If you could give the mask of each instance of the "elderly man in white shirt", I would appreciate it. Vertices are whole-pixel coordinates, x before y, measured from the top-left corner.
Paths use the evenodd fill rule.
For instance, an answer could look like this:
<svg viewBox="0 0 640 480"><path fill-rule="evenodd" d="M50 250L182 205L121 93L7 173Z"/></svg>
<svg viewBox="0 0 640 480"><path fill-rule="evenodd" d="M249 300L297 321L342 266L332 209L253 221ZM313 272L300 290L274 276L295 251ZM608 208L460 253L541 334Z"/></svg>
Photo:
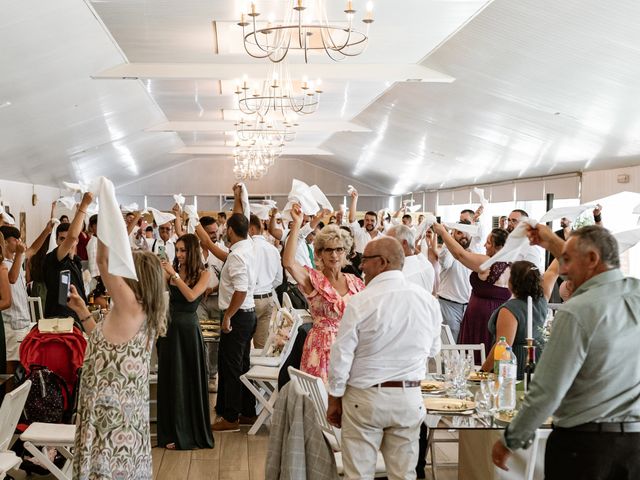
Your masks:
<svg viewBox="0 0 640 480"><path fill-rule="evenodd" d="M219 284L219 308L223 312L219 350L219 374L217 400L215 409L218 418L212 426L213 431L223 432L238 431L240 422L247 424L255 420L255 399L238 378L250 369L250 357L251 339L255 331L256 325L255 305L253 296L256 280L254 244L248 236L249 223L247 217L241 213L234 213L227 221L227 236L231 245L228 254L213 242L200 223L196 227L196 233L203 245L217 257L224 261ZM236 198L234 212L243 211L240 202L240 187L236 184L234 191Z"/></svg>
<svg viewBox="0 0 640 480"><path fill-rule="evenodd" d="M255 254L256 284L253 296L255 305L257 321L256 331L253 336L253 343L255 348L263 348L268 336L271 317L275 306L272 296L272 291L282 283L283 271L279 252L263 235L263 227L262 222L257 215L251 214L249 221L249 234L253 242Z"/></svg>
<svg viewBox="0 0 640 480"><path fill-rule="evenodd" d="M434 297L425 294L421 288L406 279L401 271L404 259L402 248L398 241L388 236L367 243L361 264L368 287L350 299L331 350L329 370L329 402L327 417L330 423L342 428L342 446L345 477L349 479L370 479L374 478L377 450L382 451L389 479L414 479L417 458L419 429L425 414L419 383L425 376L427 358L435 356L440 351L440 308Z"/></svg>
<svg viewBox="0 0 640 480"><path fill-rule="evenodd" d="M164 255L171 264L175 257L175 243L178 236L173 233L173 225L171 221L158 226L159 238L154 239L150 247L151 252L157 255Z"/></svg>
<svg viewBox="0 0 640 480"><path fill-rule="evenodd" d="M377 214L372 211L368 211L365 213L363 226L361 227L355 217L357 210L358 192L354 189L351 193L351 203L348 216L349 226L351 229L354 236L355 248L355 252L363 254L366 244L373 239L381 235L381 232L376 228L377 222Z"/></svg>
<svg viewBox="0 0 640 480"><path fill-rule="evenodd" d="M416 254L415 245L415 232L406 225L396 225L388 229L387 235L396 239L401 243L405 257L404 264L402 271L406 278L410 281L424 288L429 294L433 293L435 277L435 270L427 258L423 255Z"/></svg>
<svg viewBox="0 0 640 480"><path fill-rule="evenodd" d="M438 261L440 268L440 276L437 294L441 309L443 321L450 328L454 341L457 342L462 319L471 294L470 274L471 270L455 259L445 245L439 249L435 240L430 247L431 253ZM469 250L472 239L470 234L457 230L453 230L453 237L465 250ZM468 219L460 223L471 224Z"/></svg>

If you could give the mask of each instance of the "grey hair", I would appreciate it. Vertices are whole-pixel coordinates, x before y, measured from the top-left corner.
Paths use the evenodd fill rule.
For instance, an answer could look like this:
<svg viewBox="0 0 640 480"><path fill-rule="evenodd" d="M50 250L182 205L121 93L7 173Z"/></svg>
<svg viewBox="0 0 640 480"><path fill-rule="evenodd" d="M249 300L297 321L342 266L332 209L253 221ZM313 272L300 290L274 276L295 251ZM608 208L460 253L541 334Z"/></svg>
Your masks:
<svg viewBox="0 0 640 480"><path fill-rule="evenodd" d="M599 226L592 225L583 227L572 232L570 237L576 237L577 241L577 247L581 253L586 253L586 250L593 249L599 254L601 262L611 268L620 268L620 264L618 243L614 236L606 229Z"/></svg>
<svg viewBox="0 0 640 480"><path fill-rule="evenodd" d="M414 231L405 225L395 225L387 230L387 235L392 237L398 240L402 244L405 240L408 244L411 252L415 252L415 235Z"/></svg>

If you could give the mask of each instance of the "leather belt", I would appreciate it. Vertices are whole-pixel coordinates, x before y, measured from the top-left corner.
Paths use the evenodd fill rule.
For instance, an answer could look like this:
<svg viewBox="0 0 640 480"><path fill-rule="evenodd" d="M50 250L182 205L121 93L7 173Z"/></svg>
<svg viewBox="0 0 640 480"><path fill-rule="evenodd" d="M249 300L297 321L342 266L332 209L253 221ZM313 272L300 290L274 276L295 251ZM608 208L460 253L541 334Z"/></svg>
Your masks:
<svg viewBox="0 0 640 480"><path fill-rule="evenodd" d="M640 422L607 422L597 423L593 422L572 427L566 428L554 426L554 429L568 431L583 432L606 433L640 433Z"/></svg>
<svg viewBox="0 0 640 480"><path fill-rule="evenodd" d="M441 296L438 296L438 298L450 303L454 303L455 304L465 306L469 304L467 303L462 303L451 300L448 299Z"/></svg>
<svg viewBox="0 0 640 480"><path fill-rule="evenodd" d="M238 309L238 312L248 313L255 312L255 308L250 308L246 309Z"/></svg>
<svg viewBox="0 0 640 480"><path fill-rule="evenodd" d="M268 298L272 296L272 293L270 292L268 293L263 294L259 294L253 295L254 300L255 299L263 299Z"/></svg>
<svg viewBox="0 0 640 480"><path fill-rule="evenodd" d="M421 383L420 381L411 381L405 380L407 381L391 381L383 382L374 386L385 388L391 387L398 388L409 388L420 387Z"/></svg>

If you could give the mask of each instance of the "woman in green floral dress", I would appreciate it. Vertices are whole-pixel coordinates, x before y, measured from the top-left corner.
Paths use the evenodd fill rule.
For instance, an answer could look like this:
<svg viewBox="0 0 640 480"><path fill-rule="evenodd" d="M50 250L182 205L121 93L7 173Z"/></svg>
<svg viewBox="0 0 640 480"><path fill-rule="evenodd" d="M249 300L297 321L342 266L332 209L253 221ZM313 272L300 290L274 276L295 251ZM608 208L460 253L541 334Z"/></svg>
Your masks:
<svg viewBox="0 0 640 480"><path fill-rule="evenodd" d="M74 459L73 479L131 479L140 480L152 478L152 470L149 423L149 373L151 349L157 337L166 331L166 311L162 270L159 259L149 252L136 252L133 257L138 281L108 274L107 248L99 242L97 260L102 279L113 300L113 309L98 326L73 287L69 306L75 310L90 335L81 377Z"/></svg>

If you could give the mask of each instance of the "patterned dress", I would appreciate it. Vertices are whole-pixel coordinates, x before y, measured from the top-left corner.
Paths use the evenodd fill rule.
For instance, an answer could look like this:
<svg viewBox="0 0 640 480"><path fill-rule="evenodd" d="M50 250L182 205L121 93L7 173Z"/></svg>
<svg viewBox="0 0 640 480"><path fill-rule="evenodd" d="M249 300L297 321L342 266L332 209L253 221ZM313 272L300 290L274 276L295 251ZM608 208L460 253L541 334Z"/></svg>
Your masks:
<svg viewBox="0 0 640 480"><path fill-rule="evenodd" d="M76 434L73 479L100 479L133 480L152 479L149 416L149 372L152 341L148 338L146 321L137 334L126 343L118 345L111 344L103 337L102 324L98 324L94 332L90 335L81 377Z"/></svg>
<svg viewBox="0 0 640 480"><path fill-rule="evenodd" d="M314 289L307 297L309 304L309 308L313 321L313 325L305 340L301 361L301 370L312 375L319 377L327 384L328 378L328 371L331 346L334 342L346 305L346 299L362 290L365 286L361 279L351 274L345 274L348 288L348 293L343 297L339 294L324 275L319 271L305 267L309 273L311 282Z"/></svg>

